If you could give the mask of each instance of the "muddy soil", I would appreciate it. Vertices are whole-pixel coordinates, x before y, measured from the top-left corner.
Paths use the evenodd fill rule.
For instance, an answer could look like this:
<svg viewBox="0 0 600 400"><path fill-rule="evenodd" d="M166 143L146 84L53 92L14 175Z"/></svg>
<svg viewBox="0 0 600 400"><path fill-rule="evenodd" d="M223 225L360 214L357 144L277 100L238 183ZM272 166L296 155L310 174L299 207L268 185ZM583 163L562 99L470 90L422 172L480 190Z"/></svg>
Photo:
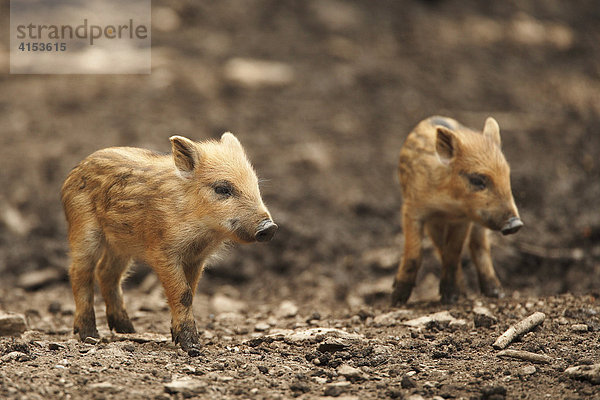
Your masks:
<svg viewBox="0 0 600 400"><path fill-rule="evenodd" d="M0 30L0 288L0 310L24 314L29 328L19 339L0 338L0 398L312 398L335 395L362 398L599 398L599 386L567 376L566 367L599 363L600 199L600 9L594 1L567 2L526 0L517 2L425 1L258 0L206 2L154 0L152 74L128 76L8 75L8 29ZM107 331L101 298L96 307L102 342L81 344L71 335L73 305L66 272L69 264L64 218L59 199L60 186L68 172L80 159L100 148L124 144L169 152L168 136L178 133L198 140L215 138L228 129L240 138L263 182L260 190L281 230L270 244L232 247L210 265L193 302L205 352L193 359L169 343L169 316L160 287L146 265L136 265L125 287L125 299L139 334L129 338ZM432 114L449 115L470 126L481 127L490 114L500 123L504 151L512 167L513 191L526 227L508 239L493 234L495 266L508 295L502 300L481 298L472 266L465 258L469 296L454 306L441 306L437 296L439 265L428 243L417 289L407 307L393 310L388 303L403 238L399 214L401 195L396 175L397 154L404 139L417 122ZM508 347L550 356L544 364L501 358L491 344L511 324L538 310L547 314L544 324ZM278 72L254 81L235 59L268 61ZM456 321L431 322L417 328L403 325L407 320L447 310ZM0 3L0 24L8 27L8 2ZM472 310L485 306L494 317L487 322Z"/></svg>

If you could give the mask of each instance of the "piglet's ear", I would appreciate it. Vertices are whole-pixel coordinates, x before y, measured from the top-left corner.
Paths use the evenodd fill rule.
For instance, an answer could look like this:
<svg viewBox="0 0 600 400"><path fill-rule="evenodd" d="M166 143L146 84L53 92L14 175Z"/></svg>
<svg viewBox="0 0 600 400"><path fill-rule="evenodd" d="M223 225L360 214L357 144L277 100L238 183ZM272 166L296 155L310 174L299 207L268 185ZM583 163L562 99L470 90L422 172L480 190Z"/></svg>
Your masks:
<svg viewBox="0 0 600 400"><path fill-rule="evenodd" d="M189 139L181 136L172 136L170 139L172 146L173 159L177 168L183 173L188 173L192 172L200 160L200 156L199 151L195 143Z"/></svg>
<svg viewBox="0 0 600 400"><path fill-rule="evenodd" d="M241 149L243 149L243 148L240 142L232 133L228 132L225 132L221 137L221 141L222 143L232 147L237 147Z"/></svg>
<svg viewBox="0 0 600 400"><path fill-rule="evenodd" d="M487 117L483 131L483 135L491 140L495 143L500 147L501 146L500 129L498 124L496 120L492 117Z"/></svg>
<svg viewBox="0 0 600 400"><path fill-rule="evenodd" d="M439 158L442 163L447 165L453 160L457 153L459 144L459 141L454 132L451 130L441 126L438 126L436 130L436 152Z"/></svg>

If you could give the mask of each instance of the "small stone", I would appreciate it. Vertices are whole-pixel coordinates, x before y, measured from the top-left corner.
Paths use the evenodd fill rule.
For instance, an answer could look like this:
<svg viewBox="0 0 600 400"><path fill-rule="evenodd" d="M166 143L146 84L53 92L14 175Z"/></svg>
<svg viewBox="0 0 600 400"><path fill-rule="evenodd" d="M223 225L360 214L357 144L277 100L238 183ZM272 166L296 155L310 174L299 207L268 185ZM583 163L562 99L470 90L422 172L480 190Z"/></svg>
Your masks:
<svg viewBox="0 0 600 400"><path fill-rule="evenodd" d="M65 345L58 343L52 342L48 344L48 346L49 350L53 351L62 350L60 349L65 349L66 347Z"/></svg>
<svg viewBox="0 0 600 400"><path fill-rule="evenodd" d="M264 322L260 322L255 325L254 330L258 332L262 332L267 331L270 329L270 325L268 323Z"/></svg>
<svg viewBox="0 0 600 400"><path fill-rule="evenodd" d="M378 315L373 318L373 322L374 326L378 327L391 326L400 325L401 321L412 314L412 310L397 310L391 312Z"/></svg>
<svg viewBox="0 0 600 400"><path fill-rule="evenodd" d="M263 365L258 365L257 368L261 373L266 375L267 373L268 375L269 371L267 367Z"/></svg>
<svg viewBox="0 0 600 400"><path fill-rule="evenodd" d="M570 327L573 332L582 333L588 332L589 328L588 325L584 324L574 324Z"/></svg>
<svg viewBox="0 0 600 400"><path fill-rule="evenodd" d="M265 87L270 87L285 86L291 84L295 79L292 67L284 63L280 62L243 58L234 58L226 62L223 73L225 79L232 84L246 88L255 89Z"/></svg>
<svg viewBox="0 0 600 400"><path fill-rule="evenodd" d="M56 268L47 268L28 272L20 276L16 285L26 290L35 290L49 285L61 280L66 279L66 272Z"/></svg>
<svg viewBox="0 0 600 400"><path fill-rule="evenodd" d="M95 345L99 343L101 341L97 338L91 337L87 337L84 339L84 343L87 344Z"/></svg>
<svg viewBox="0 0 600 400"><path fill-rule="evenodd" d="M351 384L350 382L346 381L340 381L342 382L337 382L331 383L326 386L324 390L324 395L326 396L337 397L346 392L349 388Z"/></svg>
<svg viewBox="0 0 600 400"><path fill-rule="evenodd" d="M180 393L184 398L188 398L198 394L206 392L205 385L201 381L188 378L182 378L184 379L174 380L164 385L165 391L170 394L175 394Z"/></svg>
<svg viewBox="0 0 600 400"><path fill-rule="evenodd" d="M48 312L49 312L53 314L57 314L61 312L62 310L62 304L59 302L53 301L55 302L51 302L48 307Z"/></svg>
<svg viewBox="0 0 600 400"><path fill-rule="evenodd" d="M457 320L447 311L443 311L437 313L431 314L417 318L407 321L402 322L403 325L409 326L417 328L425 328L433 325L442 327L447 326L452 322Z"/></svg>
<svg viewBox="0 0 600 400"><path fill-rule="evenodd" d="M213 296L210 301L210 305L215 314L228 313L238 313L246 309L247 307L246 303L238 300L233 299L225 295L218 293Z"/></svg>
<svg viewBox="0 0 600 400"><path fill-rule="evenodd" d="M363 375L362 371L347 364L343 364L338 367L337 371L338 375L343 376L348 380L353 382L365 379Z"/></svg>
<svg viewBox="0 0 600 400"><path fill-rule="evenodd" d="M533 375L537 370L535 366L529 365L530 366L525 366L519 369L518 371L518 375L524 376Z"/></svg>
<svg viewBox="0 0 600 400"><path fill-rule="evenodd" d="M485 328L489 328L497 323L497 319L491 312L488 308L481 306L477 306L473 308L474 318L474 324L475 328L483 327Z"/></svg>
<svg viewBox="0 0 600 400"><path fill-rule="evenodd" d="M125 350L129 352L134 352L135 350L135 346L133 344L129 343L126 344L122 346L123 350Z"/></svg>
<svg viewBox="0 0 600 400"><path fill-rule="evenodd" d="M404 389L411 389L417 387L416 382L410 377L415 374L413 374L409 376L409 374L405 374L402 378L401 383L401 387ZM415 371L410 371L413 372Z"/></svg>
<svg viewBox="0 0 600 400"><path fill-rule="evenodd" d="M326 338L324 342L319 345L317 349L323 353L327 352L331 353L344 350L350 346L348 342L343 339L337 338Z"/></svg>
<svg viewBox="0 0 600 400"><path fill-rule="evenodd" d="M0 336L19 336L27 330L27 326L25 318L22 314L10 313L5 313L0 311Z"/></svg>
<svg viewBox="0 0 600 400"><path fill-rule="evenodd" d="M3 362L18 361L22 362L24 361L28 361L32 358L27 354L22 352L16 351L12 351L5 355L0 358Z"/></svg>
<svg viewBox="0 0 600 400"><path fill-rule="evenodd" d="M570 367L565 370L565 374L570 377L576 379L589 381L594 384L600 384L600 364L594 364L592 365L582 365Z"/></svg>
<svg viewBox="0 0 600 400"><path fill-rule="evenodd" d="M122 388L113 384L109 382L102 382L98 383L94 383L87 386L94 392L102 393L113 394L120 392L123 390Z"/></svg>
<svg viewBox="0 0 600 400"><path fill-rule="evenodd" d="M277 314L280 318L289 318L294 317L297 315L298 311L298 307L292 302L288 300L284 300L280 305L278 309Z"/></svg>
<svg viewBox="0 0 600 400"><path fill-rule="evenodd" d="M408 399L405 400L425 400L424 397L418 394L413 394L406 398Z"/></svg>
<svg viewBox="0 0 600 400"><path fill-rule="evenodd" d="M495 386L487 386L482 388L481 391L484 399L502 399L506 397L507 391L506 387L499 385Z"/></svg>

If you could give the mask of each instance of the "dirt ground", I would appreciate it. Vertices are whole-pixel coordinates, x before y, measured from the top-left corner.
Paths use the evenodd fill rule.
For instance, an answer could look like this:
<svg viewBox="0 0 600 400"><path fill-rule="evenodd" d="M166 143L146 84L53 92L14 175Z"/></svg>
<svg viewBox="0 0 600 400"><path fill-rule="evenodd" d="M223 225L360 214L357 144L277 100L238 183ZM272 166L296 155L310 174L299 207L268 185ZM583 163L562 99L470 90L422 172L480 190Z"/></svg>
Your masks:
<svg viewBox="0 0 600 400"><path fill-rule="evenodd" d="M23 313L30 329L19 339L0 338L0 398L308 398L331 396L363 398L600 398L600 386L568 377L567 367L600 363L600 208L600 134L600 9L595 2L527 1L486 2L449 0L427 1L256 0L207 2L153 1L152 74L127 76L8 75L8 30L0 30L0 311ZM96 308L102 341L95 344L78 343L70 332L74 310L66 272L69 264L65 225L58 190L70 169L82 158L100 148L124 144L169 152L168 137L176 133L199 140L217 137L227 129L240 137L261 179L263 197L280 228L274 241L264 245L234 246L212 263L201 282L193 305L205 352L193 359L170 343L168 314L160 287L146 266L136 266L125 287L125 299L138 334L128 337L110 334L99 295ZM448 115L470 126L481 128L486 117L493 114L501 126L504 153L511 164L514 196L526 226L515 236L493 235L495 266L508 295L504 300L481 298L472 266L464 259L470 296L453 306L441 306L437 300L439 266L428 244L416 293L404 309L389 307L391 286L403 239L399 213L401 195L396 176L397 155L404 138L421 119L434 114ZM545 323L508 347L549 356L546 364L502 358L490 344L512 324L537 311L546 313ZM235 74L236 59L274 62L275 72L258 81ZM404 325L411 319L447 310L455 320L434 321L417 328ZM8 26L8 3L0 4L1 26ZM485 307L493 317L482 318L476 307Z"/></svg>

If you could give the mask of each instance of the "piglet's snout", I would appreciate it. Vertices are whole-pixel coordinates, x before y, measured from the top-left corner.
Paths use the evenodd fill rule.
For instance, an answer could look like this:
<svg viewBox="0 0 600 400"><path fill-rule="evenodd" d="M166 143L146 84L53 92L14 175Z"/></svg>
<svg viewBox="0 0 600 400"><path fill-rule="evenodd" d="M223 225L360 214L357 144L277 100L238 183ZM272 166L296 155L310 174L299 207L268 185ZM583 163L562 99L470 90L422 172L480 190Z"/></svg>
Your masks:
<svg viewBox="0 0 600 400"><path fill-rule="evenodd" d="M522 228L524 224L523 223L519 217L511 217L501 229L501 233L504 235L514 234Z"/></svg>
<svg viewBox="0 0 600 400"><path fill-rule="evenodd" d="M255 239L259 242L263 242L270 241L273 237L278 228L278 227L272 220L268 219L261 222L259 225L255 234Z"/></svg>

